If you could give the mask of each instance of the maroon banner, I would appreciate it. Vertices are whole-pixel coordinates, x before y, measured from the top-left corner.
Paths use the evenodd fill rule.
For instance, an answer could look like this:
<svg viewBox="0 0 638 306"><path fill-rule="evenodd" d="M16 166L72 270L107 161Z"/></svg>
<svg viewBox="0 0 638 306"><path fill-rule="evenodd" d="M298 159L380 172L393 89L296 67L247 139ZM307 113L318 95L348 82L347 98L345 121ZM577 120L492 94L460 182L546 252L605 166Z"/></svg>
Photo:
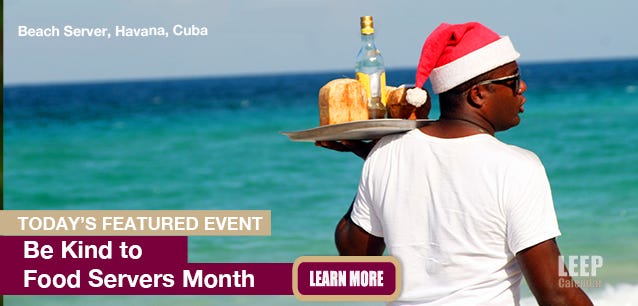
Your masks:
<svg viewBox="0 0 638 306"><path fill-rule="evenodd" d="M187 237L128 236L117 237L103 236L0 236L0 295L292 295L292 263L188 263L187 245L188 241Z"/></svg>

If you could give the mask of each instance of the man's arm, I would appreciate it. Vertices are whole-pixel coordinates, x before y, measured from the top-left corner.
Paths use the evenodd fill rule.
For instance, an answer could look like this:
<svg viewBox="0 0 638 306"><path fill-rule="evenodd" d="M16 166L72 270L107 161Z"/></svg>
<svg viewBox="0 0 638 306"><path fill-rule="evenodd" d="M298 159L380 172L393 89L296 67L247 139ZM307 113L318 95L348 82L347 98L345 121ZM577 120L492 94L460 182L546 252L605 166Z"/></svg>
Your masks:
<svg viewBox="0 0 638 306"><path fill-rule="evenodd" d="M385 245L383 238L372 235L368 233L351 220L350 215L353 206L351 205L349 210L339 222L335 231L335 241L339 255L346 256L380 256L384 253Z"/></svg>
<svg viewBox="0 0 638 306"><path fill-rule="evenodd" d="M383 238L372 235L368 233L352 221L350 217L354 204L354 200L349 209L342 219L338 222L335 232L335 241L337 249L340 255L345 256L378 256L382 255L385 249L385 244ZM314 145L337 151L344 152L352 152L361 158L365 160L378 140L368 141L357 141L343 140L341 141L316 141Z"/></svg>
<svg viewBox="0 0 638 306"><path fill-rule="evenodd" d="M588 298L584 291L574 284L570 275L559 276L559 258L560 252L554 239L550 239L521 251L516 255L517 259L531 291L534 295L539 305L593 305L592 301Z"/></svg>

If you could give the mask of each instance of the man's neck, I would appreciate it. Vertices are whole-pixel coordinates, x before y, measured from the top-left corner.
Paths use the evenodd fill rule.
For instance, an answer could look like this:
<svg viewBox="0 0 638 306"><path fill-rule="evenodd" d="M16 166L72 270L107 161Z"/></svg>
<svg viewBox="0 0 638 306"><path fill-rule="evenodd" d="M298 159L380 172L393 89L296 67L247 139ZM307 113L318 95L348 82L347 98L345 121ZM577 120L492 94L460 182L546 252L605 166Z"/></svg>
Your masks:
<svg viewBox="0 0 638 306"><path fill-rule="evenodd" d="M431 124L421 128L422 132L428 135L441 138L457 138L480 134L494 135L494 129L490 123L480 117L463 114L442 114L439 119Z"/></svg>

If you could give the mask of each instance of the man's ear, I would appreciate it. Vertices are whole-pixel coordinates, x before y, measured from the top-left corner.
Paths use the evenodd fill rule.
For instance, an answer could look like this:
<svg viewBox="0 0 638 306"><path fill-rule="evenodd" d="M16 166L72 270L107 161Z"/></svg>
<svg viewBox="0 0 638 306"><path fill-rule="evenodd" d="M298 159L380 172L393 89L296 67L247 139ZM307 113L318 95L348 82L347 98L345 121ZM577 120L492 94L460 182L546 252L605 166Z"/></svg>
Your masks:
<svg viewBox="0 0 638 306"><path fill-rule="evenodd" d="M467 101L471 106L479 108L483 106L486 102L487 104L486 98L488 93L487 89L483 86L478 85L474 85L468 90L467 97Z"/></svg>

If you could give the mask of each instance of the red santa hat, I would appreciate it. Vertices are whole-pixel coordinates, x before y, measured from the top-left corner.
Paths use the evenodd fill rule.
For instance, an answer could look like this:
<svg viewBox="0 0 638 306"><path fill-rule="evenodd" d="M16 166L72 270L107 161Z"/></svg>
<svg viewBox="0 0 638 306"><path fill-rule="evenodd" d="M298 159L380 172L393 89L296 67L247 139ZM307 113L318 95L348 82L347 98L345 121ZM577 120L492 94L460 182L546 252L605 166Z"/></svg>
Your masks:
<svg viewBox="0 0 638 306"><path fill-rule="evenodd" d="M451 24L443 23L436 28L426 40L423 46L419 63L417 69L415 85L418 88L422 87L429 78L435 94L447 91L479 75L516 60L520 55L514 48L508 36L501 36L478 22L471 22L463 24Z"/></svg>

